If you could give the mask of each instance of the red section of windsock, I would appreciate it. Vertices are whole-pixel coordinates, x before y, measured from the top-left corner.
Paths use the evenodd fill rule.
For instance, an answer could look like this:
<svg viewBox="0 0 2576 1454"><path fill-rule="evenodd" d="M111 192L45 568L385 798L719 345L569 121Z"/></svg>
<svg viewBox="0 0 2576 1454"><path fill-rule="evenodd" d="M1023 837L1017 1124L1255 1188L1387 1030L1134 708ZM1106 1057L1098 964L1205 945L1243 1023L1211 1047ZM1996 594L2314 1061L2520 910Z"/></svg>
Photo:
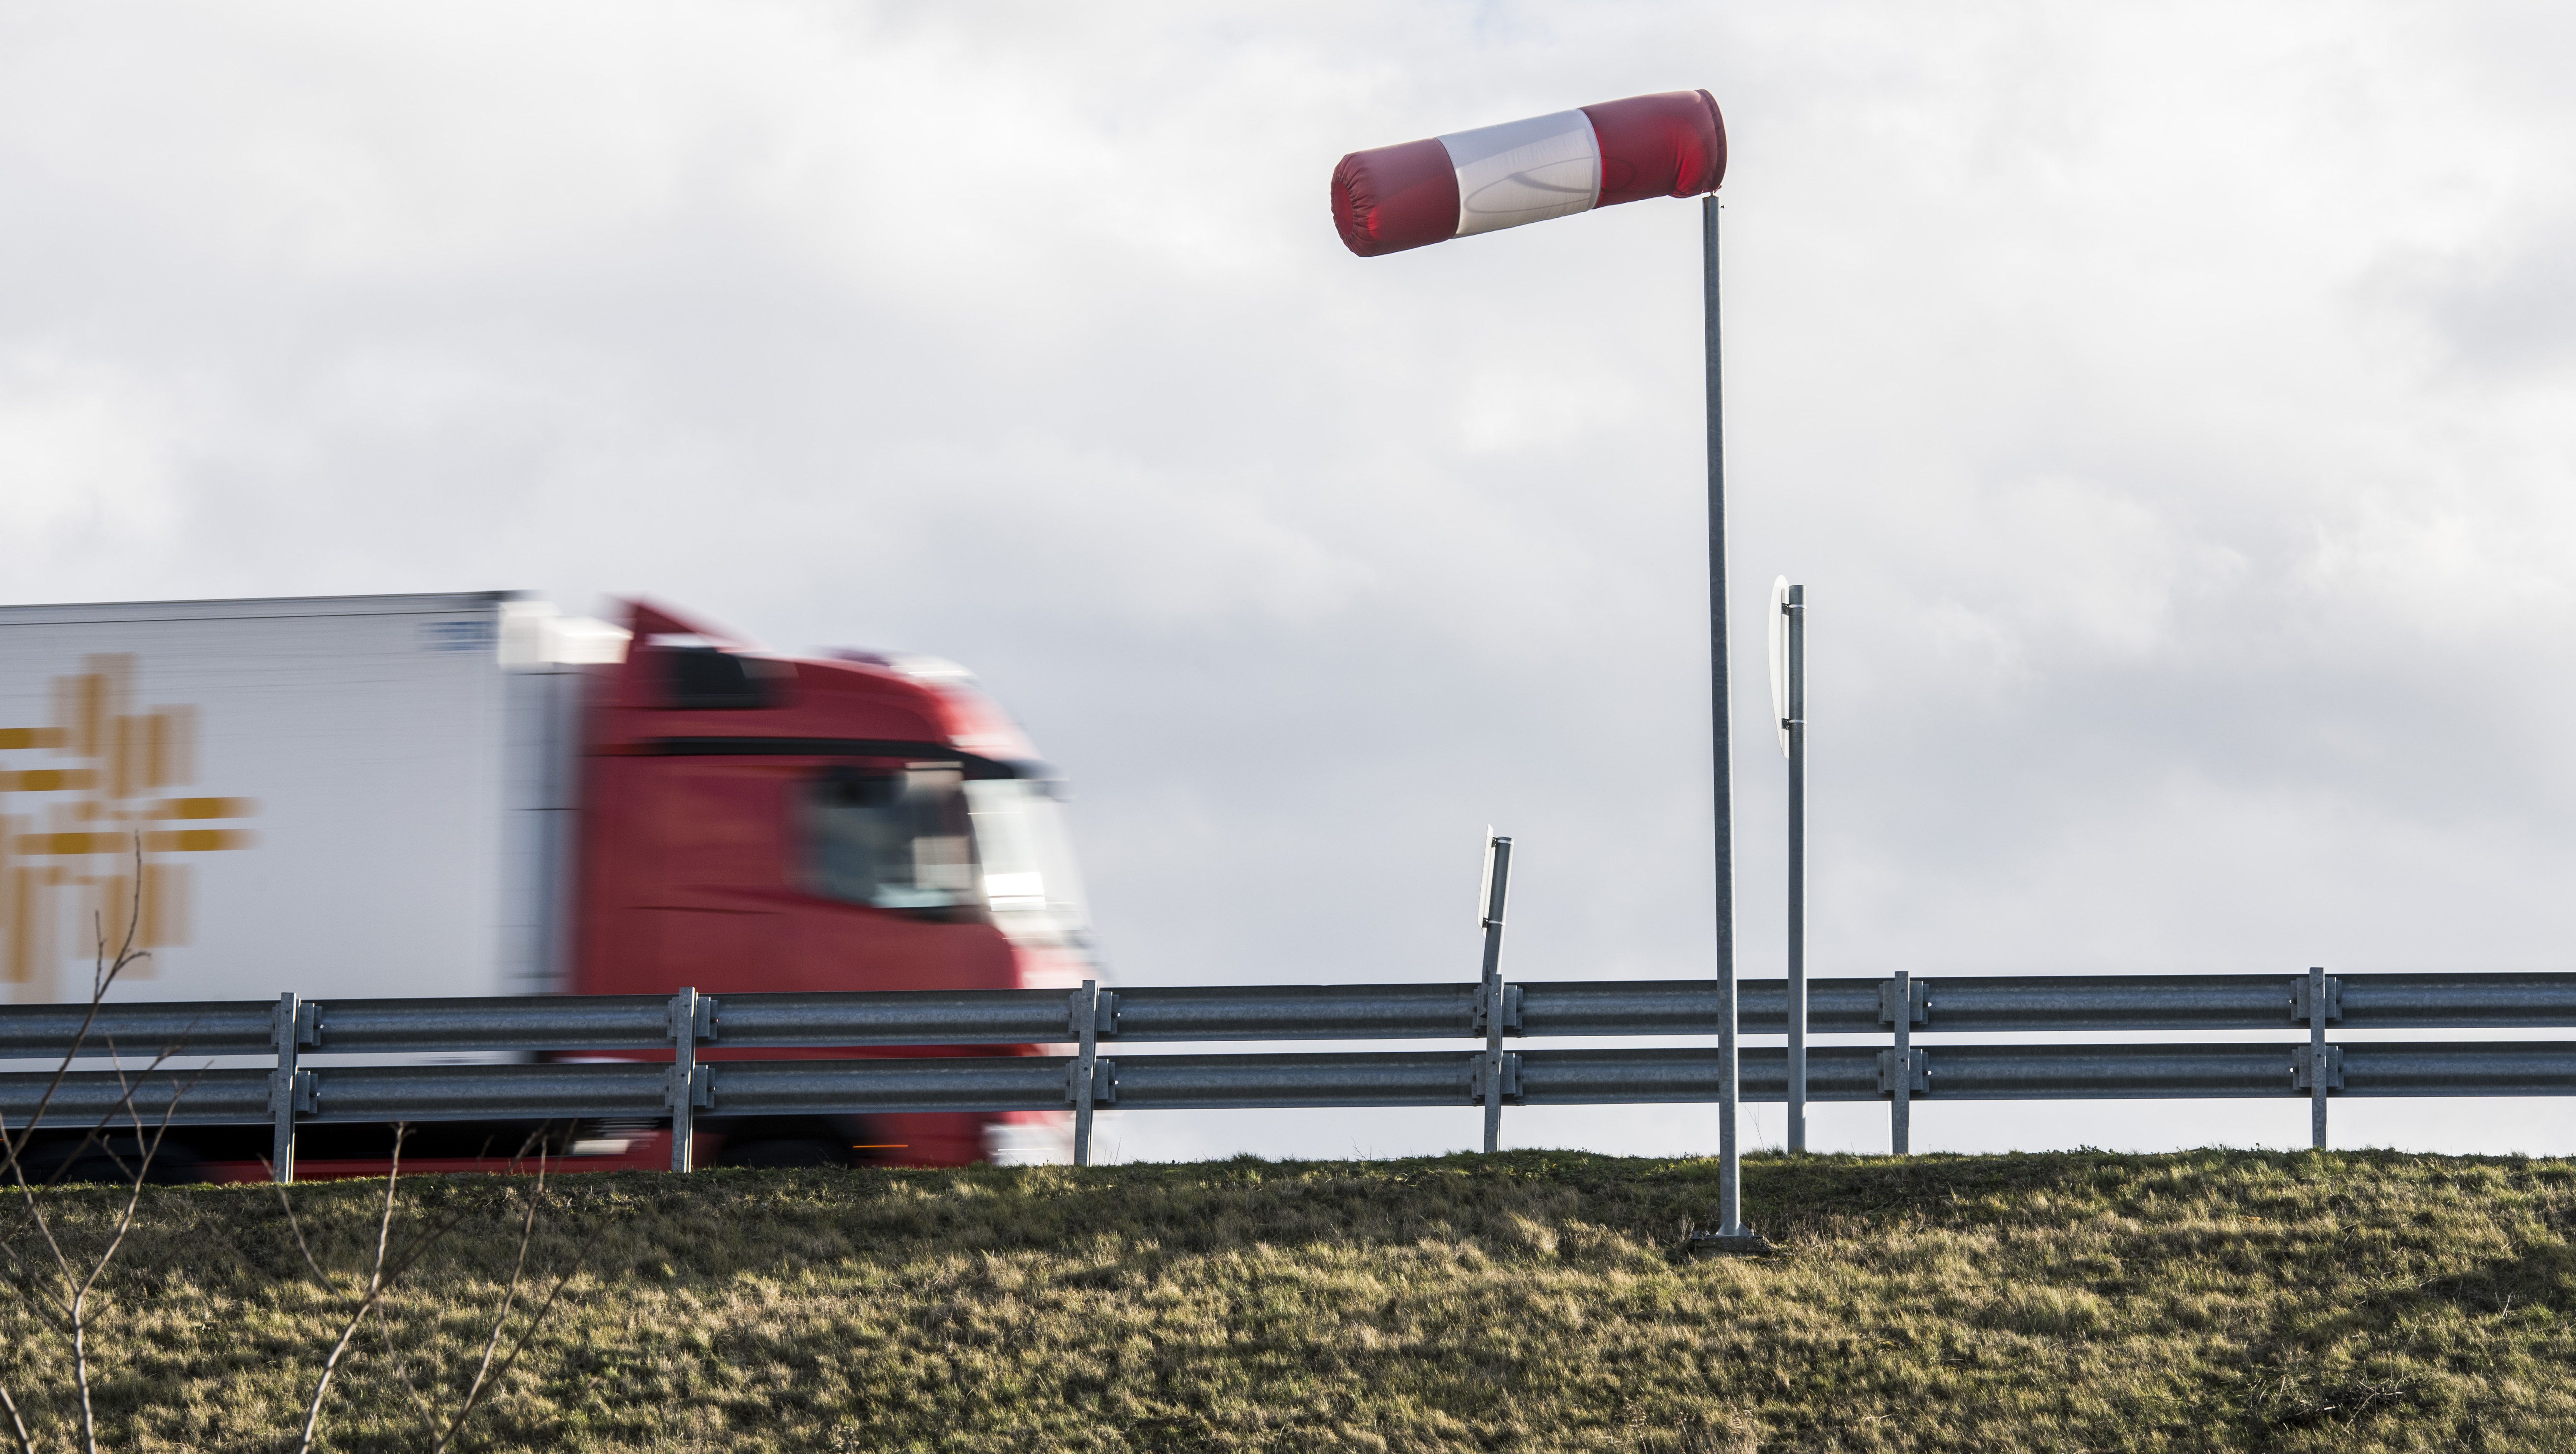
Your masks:
<svg viewBox="0 0 2576 1454"><path fill-rule="evenodd" d="M1658 196L1684 197L1717 190L1726 171L1727 147L1722 117L1710 93L1702 90L1652 94L1581 108L1593 124L1603 158L1598 208Z"/></svg>
<svg viewBox="0 0 2576 1454"><path fill-rule="evenodd" d="M1448 153L1437 138L1346 154L1332 174L1332 201L1335 220L1344 244L1358 256L1371 257L1426 245L1454 236L1459 214L1459 196L1454 169Z"/></svg>
<svg viewBox="0 0 2576 1454"><path fill-rule="evenodd" d="M1336 226L1346 246L1358 256L1373 257L1470 234L1655 196L1684 197L1717 189L1728 158L1722 115L1707 91L1683 91L1634 97L1568 112L1345 155L1334 171L1331 196Z"/></svg>

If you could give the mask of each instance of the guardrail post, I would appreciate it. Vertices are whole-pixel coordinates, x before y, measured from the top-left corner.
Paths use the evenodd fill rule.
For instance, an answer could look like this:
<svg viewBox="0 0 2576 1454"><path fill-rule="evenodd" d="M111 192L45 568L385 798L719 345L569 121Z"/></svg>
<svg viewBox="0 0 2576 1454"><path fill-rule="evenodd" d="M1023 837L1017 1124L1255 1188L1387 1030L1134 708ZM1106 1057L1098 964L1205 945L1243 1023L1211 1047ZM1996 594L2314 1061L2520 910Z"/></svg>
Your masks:
<svg viewBox="0 0 2576 1454"><path fill-rule="evenodd" d="M1095 1114L1095 1077L1099 999L1097 980L1085 979L1080 989L1072 993L1070 1011L1078 1032L1079 1054L1073 1069L1074 1130L1073 1163L1080 1168L1091 1165L1091 1144Z"/></svg>
<svg viewBox="0 0 2576 1454"><path fill-rule="evenodd" d="M2329 979L2321 966L2310 968L2305 984L2305 1009L2309 1027L2309 1055L2308 1078L2311 1094L2311 1148L2320 1151L2328 1149L2328 1098L2334 1078L2326 1036L2326 1021L2339 1015L2339 982Z"/></svg>
<svg viewBox="0 0 2576 1454"><path fill-rule="evenodd" d="M674 1048L674 1059L666 1094L672 1113L671 1171L685 1173L693 1171L694 1115L698 1075L696 1051L699 1036L700 998L693 986L675 993L670 1004L670 1027Z"/></svg>
<svg viewBox="0 0 2576 1454"><path fill-rule="evenodd" d="M279 997L275 1026L276 1067L271 1080L270 1101L274 1122L273 1152L271 1160L272 1179L281 1184L295 1181L296 1119L296 1082L302 1037L302 1010L298 994L288 991Z"/></svg>
<svg viewBox="0 0 2576 1454"><path fill-rule="evenodd" d="M1497 1152L1504 1086L1502 1040L1506 1017L1499 961L1503 939L1512 838L1489 834L1486 856L1486 893L1482 919L1484 935L1481 998L1487 1041L1483 1074L1484 1126L1483 1149L1487 1154Z"/></svg>
<svg viewBox="0 0 2576 1454"><path fill-rule="evenodd" d="M1891 1088L1891 1153L1900 1156L1910 1154L1910 1101L1913 1083L1913 1056L1911 1030L1914 1018L1913 993L1909 971L1896 971L1882 1005L1882 1015L1893 1022L1893 1042L1887 1079Z"/></svg>

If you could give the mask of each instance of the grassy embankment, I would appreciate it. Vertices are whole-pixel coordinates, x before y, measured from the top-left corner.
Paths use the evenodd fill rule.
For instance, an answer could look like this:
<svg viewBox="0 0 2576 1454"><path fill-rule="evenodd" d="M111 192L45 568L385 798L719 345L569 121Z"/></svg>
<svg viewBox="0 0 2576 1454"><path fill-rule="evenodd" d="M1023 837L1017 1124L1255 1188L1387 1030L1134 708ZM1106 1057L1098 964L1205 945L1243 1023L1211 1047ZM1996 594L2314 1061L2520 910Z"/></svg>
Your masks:
<svg viewBox="0 0 2576 1454"><path fill-rule="evenodd" d="M1262 1163L944 1172L732 1172L568 1178L552 1186L531 1269L585 1267L461 1448L929 1450L2173 1450L2576 1450L2576 1164L2550 1161L2212 1152L1749 1161L1747 1216L1781 1248L1764 1260L1677 1257L1679 1233L1714 1204L1714 1165L1535 1153L1362 1164ZM346 1301L318 1290L269 1187L154 1190L102 1320L100 1394L108 1443L123 1448L282 1448ZM443 1404L471 1373L518 1238L493 1181L425 1179L406 1185L404 1226L449 1207L468 1215L357 1345L325 1426L325 1448L423 1448L419 1400ZM304 1230L326 1268L363 1265L382 1188L341 1183L295 1189ZM61 1343L9 1308L0 1379L58 1428L68 1388ZM112 1198L84 1191L57 1205L93 1226Z"/></svg>

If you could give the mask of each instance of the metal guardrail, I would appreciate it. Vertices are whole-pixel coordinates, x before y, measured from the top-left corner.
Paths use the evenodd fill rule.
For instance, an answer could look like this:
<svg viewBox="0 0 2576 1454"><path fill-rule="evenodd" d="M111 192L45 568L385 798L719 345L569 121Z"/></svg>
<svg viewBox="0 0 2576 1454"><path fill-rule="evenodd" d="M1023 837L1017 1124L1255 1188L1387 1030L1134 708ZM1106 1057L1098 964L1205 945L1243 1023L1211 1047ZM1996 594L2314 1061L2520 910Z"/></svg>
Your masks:
<svg viewBox="0 0 2576 1454"><path fill-rule="evenodd" d="M0 1073L0 1118L93 1124L127 1107L178 1124L274 1124L278 1167L291 1177L295 1126L307 1123L672 1118L675 1168L685 1170L694 1117L922 1111L1074 1110L1077 1160L1087 1161L1092 1108L1159 1109L1630 1104L1718 1101L1721 1063L1711 1047L1135 1055L1108 1053L1127 1042L1540 1038L1714 1035L1722 1005L1714 982L1690 980L857 993L337 1000L76 1005L0 1006L0 1058L74 1059L263 1056L271 1067ZM2576 1042L2326 1042L2326 1029L2576 1028L2576 974L2310 974L1810 979L1807 1024L1812 1033L1888 1035L1889 1046L1808 1046L1805 1099L1888 1102L1899 1152L1913 1100L2310 1098L2321 1146L2327 1098L2576 1095ZM1922 1033L2306 1030L2304 1043L2146 1044L1914 1044ZM442 1053L649 1053L656 1059L450 1065L303 1065L305 1055ZM1071 1042L1076 1055L971 1054L704 1061L703 1051L1051 1045ZM1785 981L1739 983L1740 1033L1782 1034L1789 1020ZM1740 1095L1755 1102L1789 1100L1786 1049L1741 1050Z"/></svg>

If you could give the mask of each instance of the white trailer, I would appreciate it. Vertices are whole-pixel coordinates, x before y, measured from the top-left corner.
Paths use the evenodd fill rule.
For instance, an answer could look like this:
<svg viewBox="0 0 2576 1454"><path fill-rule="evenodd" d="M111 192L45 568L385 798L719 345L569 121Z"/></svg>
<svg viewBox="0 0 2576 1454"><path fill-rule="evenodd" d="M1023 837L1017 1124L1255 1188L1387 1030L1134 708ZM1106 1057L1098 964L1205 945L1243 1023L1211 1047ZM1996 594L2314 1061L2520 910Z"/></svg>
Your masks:
<svg viewBox="0 0 2576 1454"><path fill-rule="evenodd" d="M622 633L598 623L569 623L513 593L487 593L0 607L0 991L17 1003L87 999L102 940L111 956L129 928L150 957L123 974L112 999L160 1000L518 994L560 989L580 662L622 655Z"/></svg>

